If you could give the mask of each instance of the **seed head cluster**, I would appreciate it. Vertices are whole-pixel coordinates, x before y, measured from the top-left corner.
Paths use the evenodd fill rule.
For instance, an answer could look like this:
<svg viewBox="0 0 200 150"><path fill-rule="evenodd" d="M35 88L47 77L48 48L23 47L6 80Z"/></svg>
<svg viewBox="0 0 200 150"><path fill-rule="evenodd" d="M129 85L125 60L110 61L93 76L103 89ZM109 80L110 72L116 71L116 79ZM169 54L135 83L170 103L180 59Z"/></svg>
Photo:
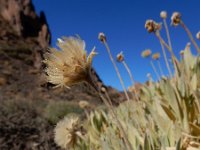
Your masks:
<svg viewBox="0 0 200 150"><path fill-rule="evenodd" d="M90 106L89 102L83 100L79 102L79 104L80 108L85 109L89 108Z"/></svg>
<svg viewBox="0 0 200 150"><path fill-rule="evenodd" d="M171 17L171 24L174 26L178 26L180 24L181 20L181 14L178 12L174 12Z"/></svg>
<svg viewBox="0 0 200 150"><path fill-rule="evenodd" d="M120 62L124 61L124 57L123 52L119 52L121 53L117 54L117 61Z"/></svg>
<svg viewBox="0 0 200 150"><path fill-rule="evenodd" d="M98 39L102 42L106 42L106 37L104 33L102 32L100 32L98 36Z"/></svg>
<svg viewBox="0 0 200 150"><path fill-rule="evenodd" d="M157 60L160 58L160 53L155 53L152 55L152 59Z"/></svg>
<svg viewBox="0 0 200 150"><path fill-rule="evenodd" d="M64 87L68 87L74 84L87 80L90 71L92 66L92 60L93 58L96 54L94 50L94 48L91 52L87 57L87 53L85 49L85 42L79 38L73 37L66 37L64 38L59 40L57 44L60 49L50 48L49 52L48 52L44 55L45 59L44 62L47 66L45 72L46 70L47 78L48 82L49 82L57 86Z"/></svg>
<svg viewBox="0 0 200 150"><path fill-rule="evenodd" d="M143 51L141 55L143 58L146 58L150 56L152 52L151 51L150 49L147 49Z"/></svg>
<svg viewBox="0 0 200 150"><path fill-rule="evenodd" d="M200 39L200 31L196 34L196 37L199 41Z"/></svg>
<svg viewBox="0 0 200 150"><path fill-rule="evenodd" d="M147 20L146 19L145 27L149 33L155 32L160 30L161 28L161 24L157 23L153 20L149 20L151 19Z"/></svg>

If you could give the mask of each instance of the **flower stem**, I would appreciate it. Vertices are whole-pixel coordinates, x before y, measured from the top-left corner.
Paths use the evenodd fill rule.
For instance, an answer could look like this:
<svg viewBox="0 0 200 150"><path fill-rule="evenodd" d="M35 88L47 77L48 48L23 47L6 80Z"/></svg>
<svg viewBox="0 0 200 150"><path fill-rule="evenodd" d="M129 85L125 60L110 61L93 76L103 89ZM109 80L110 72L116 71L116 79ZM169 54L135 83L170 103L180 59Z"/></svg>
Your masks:
<svg viewBox="0 0 200 150"><path fill-rule="evenodd" d="M130 69L125 61L126 60L122 61L123 64L128 73L131 80L133 86L135 86L135 82L132 74ZM139 97L138 97L135 87L134 90L134 95L137 101L139 101Z"/></svg>
<svg viewBox="0 0 200 150"><path fill-rule="evenodd" d="M160 42L163 54L167 68L170 75L170 77L172 77L172 73L169 65L169 62L168 62L165 50L164 45L171 51L171 49L164 41L161 37L158 31L156 34L156 35Z"/></svg>
<svg viewBox="0 0 200 150"><path fill-rule="evenodd" d="M102 100L103 102L110 111L111 109L112 116L113 114L114 119L116 119L117 123L118 126L122 133L126 144L125 145L127 148L127 150L133 150L132 146L131 145L129 140L128 139L128 135L126 134L124 129L121 123L118 118L116 113L112 104L112 100L110 99L109 94L108 94L106 89L104 89L103 91L105 94L107 98L107 99L104 97L101 91L103 90L101 88L100 90L100 88L96 83L94 80L93 76L91 72L91 68L88 75L88 79L85 81L88 82L91 87L95 89L95 92L97 92L99 96Z"/></svg>
<svg viewBox="0 0 200 150"><path fill-rule="evenodd" d="M188 35L191 41L197 50L198 53L200 53L200 49L196 42L195 41L190 31L181 19L180 25L181 23L181 25L184 29Z"/></svg>
<svg viewBox="0 0 200 150"><path fill-rule="evenodd" d="M161 75L164 76L164 74L159 60L157 60L157 61Z"/></svg>
<svg viewBox="0 0 200 150"><path fill-rule="evenodd" d="M109 55L111 62L112 62L117 74L121 84L123 88L125 94L128 101L130 101L130 99L126 89L123 81L117 66L114 60L109 47L106 41L104 40L103 39L103 43L105 46Z"/></svg>
<svg viewBox="0 0 200 150"><path fill-rule="evenodd" d="M168 27L166 20L167 19L163 19L164 25L166 31L168 42L169 48L170 46L171 51L173 51L172 47L171 40Z"/></svg>
<svg viewBox="0 0 200 150"><path fill-rule="evenodd" d="M156 69L154 64L153 63L151 59L150 61L151 65L156 75L158 80L160 80L159 74L158 73Z"/></svg>

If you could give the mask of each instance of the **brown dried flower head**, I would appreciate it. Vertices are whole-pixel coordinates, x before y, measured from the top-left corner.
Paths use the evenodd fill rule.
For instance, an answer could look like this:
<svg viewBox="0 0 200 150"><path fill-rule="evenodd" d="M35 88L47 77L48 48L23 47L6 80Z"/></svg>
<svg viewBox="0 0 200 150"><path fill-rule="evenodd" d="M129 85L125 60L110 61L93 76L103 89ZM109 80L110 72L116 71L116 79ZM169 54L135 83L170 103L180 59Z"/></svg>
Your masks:
<svg viewBox="0 0 200 150"><path fill-rule="evenodd" d="M82 127L80 123L79 117L72 115L71 116L67 116L62 120L58 122L55 128L55 137L54 139L56 144L65 149L75 146L80 138L84 135Z"/></svg>
<svg viewBox="0 0 200 150"><path fill-rule="evenodd" d="M181 56L185 55L184 54L184 50L181 50L180 53Z"/></svg>
<svg viewBox="0 0 200 150"><path fill-rule="evenodd" d="M117 61L120 62L124 61L124 57L123 52L119 52L121 53L117 54Z"/></svg>
<svg viewBox="0 0 200 150"><path fill-rule="evenodd" d="M174 26L178 26L180 24L181 20L181 14L178 12L174 12L171 17L171 24Z"/></svg>
<svg viewBox="0 0 200 150"><path fill-rule="evenodd" d="M98 38L101 42L105 42L106 41L106 37L104 33L102 32L100 32L98 36Z"/></svg>
<svg viewBox="0 0 200 150"><path fill-rule="evenodd" d="M152 55L152 59L157 60L160 58L160 53L155 53Z"/></svg>
<svg viewBox="0 0 200 150"><path fill-rule="evenodd" d="M150 56L152 52L151 51L150 49L146 49L148 50L144 50L141 55L142 57L146 58Z"/></svg>
<svg viewBox="0 0 200 150"><path fill-rule="evenodd" d="M92 66L92 60L93 58L96 54L94 50L94 48L91 52L87 58L87 53L85 49L85 42L79 38L73 37L66 37L62 39L59 39L58 44L58 48L59 46L60 50L58 50L54 48L50 48L50 51L48 52L44 55L45 59L44 62L46 65L47 81L57 86L64 87L68 87L74 84L87 80Z"/></svg>
<svg viewBox="0 0 200 150"><path fill-rule="evenodd" d="M105 93L106 92L106 88L105 87L101 87L101 92Z"/></svg>
<svg viewBox="0 0 200 150"><path fill-rule="evenodd" d="M167 12L165 11L161 11L160 16L162 19L166 19L167 17Z"/></svg>
<svg viewBox="0 0 200 150"><path fill-rule="evenodd" d="M200 31L196 34L196 37L199 41L200 39Z"/></svg>
<svg viewBox="0 0 200 150"><path fill-rule="evenodd" d="M85 109L89 108L90 106L89 102L83 100L79 102L79 104L80 108Z"/></svg>
<svg viewBox="0 0 200 150"><path fill-rule="evenodd" d="M145 27L149 33L155 32L161 29L161 24L155 22L155 21L148 19L150 20L146 20Z"/></svg>

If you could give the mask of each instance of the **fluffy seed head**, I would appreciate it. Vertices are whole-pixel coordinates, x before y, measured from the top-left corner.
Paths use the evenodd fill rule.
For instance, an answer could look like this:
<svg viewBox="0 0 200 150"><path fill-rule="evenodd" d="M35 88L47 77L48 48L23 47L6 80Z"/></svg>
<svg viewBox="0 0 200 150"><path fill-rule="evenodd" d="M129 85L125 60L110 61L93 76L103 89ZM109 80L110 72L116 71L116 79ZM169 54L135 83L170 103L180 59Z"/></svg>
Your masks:
<svg viewBox="0 0 200 150"><path fill-rule="evenodd" d="M152 55L152 59L157 60L160 58L160 53L155 53Z"/></svg>
<svg viewBox="0 0 200 150"><path fill-rule="evenodd" d="M144 50L141 55L142 57L146 58L150 56L152 52L151 51L150 49L146 49L148 50Z"/></svg>
<svg viewBox="0 0 200 150"><path fill-rule="evenodd" d="M146 20L145 25L145 27L149 33L155 32L161 29L161 24L155 22L155 21L148 19L150 20Z"/></svg>
<svg viewBox="0 0 200 150"><path fill-rule="evenodd" d="M45 59L44 62L46 65L47 81L57 86L66 87L68 87L79 82L81 82L87 80L89 73L90 70L92 66L92 60L93 58L96 54L94 50L94 48L91 52L87 58L87 53L85 49L85 42L79 38L73 37L64 37L66 38L59 39L57 44L60 49L58 50L54 48L50 48L49 52L48 52L44 55Z"/></svg>
<svg viewBox="0 0 200 150"><path fill-rule="evenodd" d="M196 34L196 37L199 41L200 39L200 31Z"/></svg>
<svg viewBox="0 0 200 150"><path fill-rule="evenodd" d="M98 36L98 38L101 42L105 42L106 41L106 37L104 33L102 32L100 32Z"/></svg>
<svg viewBox="0 0 200 150"><path fill-rule="evenodd" d="M119 52L121 53L117 54L117 61L120 62L124 61L124 57L123 52Z"/></svg>
<svg viewBox="0 0 200 150"><path fill-rule="evenodd" d="M181 20L181 14L178 12L174 12L171 17L171 24L174 26L178 26L180 24Z"/></svg>
<svg viewBox="0 0 200 150"><path fill-rule="evenodd" d="M162 19L166 19L167 17L167 12L165 11L161 11L160 16Z"/></svg>
<svg viewBox="0 0 200 150"><path fill-rule="evenodd" d="M55 136L54 141L55 139L56 144L65 149L75 146L80 138L81 137L84 135L82 128L80 124L79 118L76 116L72 116L74 115L66 117L64 119L58 122L55 128Z"/></svg>

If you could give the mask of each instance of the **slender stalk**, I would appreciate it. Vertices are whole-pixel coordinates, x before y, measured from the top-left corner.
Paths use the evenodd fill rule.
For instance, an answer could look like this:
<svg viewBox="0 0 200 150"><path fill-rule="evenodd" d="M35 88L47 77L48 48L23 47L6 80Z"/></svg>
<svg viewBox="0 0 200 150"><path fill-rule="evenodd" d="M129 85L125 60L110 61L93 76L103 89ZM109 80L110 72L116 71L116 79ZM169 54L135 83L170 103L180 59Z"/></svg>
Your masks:
<svg viewBox="0 0 200 150"><path fill-rule="evenodd" d="M184 29L188 35L191 41L197 50L198 53L200 53L200 49L196 42L195 41L190 31L181 19L180 23L181 25Z"/></svg>
<svg viewBox="0 0 200 150"><path fill-rule="evenodd" d="M159 40L161 44L162 42L162 46L163 45L170 51L171 51L171 47L167 44L166 43L160 35L159 31L155 33L156 36Z"/></svg>
<svg viewBox="0 0 200 150"><path fill-rule="evenodd" d="M111 103L111 100L106 90L105 92L107 99L110 99L107 101L104 97L100 92L99 94L101 98L104 102L111 112L111 113L116 121L119 128L121 130L126 144L125 145L127 148L127 150L133 150L133 149L129 140L128 141L128 136L124 130L123 126L122 125L117 116L117 115L114 110L112 106L111 105L110 106L108 102L109 100Z"/></svg>
<svg viewBox="0 0 200 150"><path fill-rule="evenodd" d="M105 46L109 55L111 62L112 62L117 74L121 84L123 88L125 94L128 101L130 101L130 99L127 92L122 78L119 71L117 66L114 60L109 47L106 41L104 40L103 39L103 43Z"/></svg>
<svg viewBox="0 0 200 150"><path fill-rule="evenodd" d="M125 61L122 61L123 64L128 73L131 80L132 84L135 84L135 82L133 78L133 76L131 72L129 67L128 66Z"/></svg>
<svg viewBox="0 0 200 150"><path fill-rule="evenodd" d="M172 59L172 60L174 64L175 71L177 71L177 63L175 63L179 61L178 60L175 55L173 51L172 44L171 45L171 40L168 27L166 20L167 19L163 19L164 24L167 36L168 42L168 44L171 50L170 51Z"/></svg>
<svg viewBox="0 0 200 150"><path fill-rule="evenodd" d="M156 32L156 35L162 45L166 47L169 51L171 55L173 62L174 64L175 62L173 61L178 61L177 58L176 58L174 53L171 47L167 44L166 43L161 36L159 32L160 31Z"/></svg>
<svg viewBox="0 0 200 150"><path fill-rule="evenodd" d="M168 47L170 51L171 49L164 41L161 37L158 31L156 34L156 35L158 38L160 42L163 54L164 58L168 71L170 75L170 77L172 77L172 73L169 65L169 62L168 62L165 50L164 45L166 45L167 49Z"/></svg>
<svg viewBox="0 0 200 150"><path fill-rule="evenodd" d="M115 114L114 108L112 104L112 102L108 94L106 89L104 89L104 92L107 98L107 99L102 95L101 91L95 82L91 74L91 70L89 73L89 78L87 82L88 82L91 87L95 89L95 90L99 95L102 100L108 109L111 110L112 116L113 114L114 119L116 119L116 120L118 124L117 124L120 130L121 130L126 144L125 145L127 148L127 150L133 150L133 149L128 139L128 137L124 130L124 129L121 123L118 118L116 112Z"/></svg>
<svg viewBox="0 0 200 150"><path fill-rule="evenodd" d="M106 89L106 88L103 87L101 90L106 96L109 104L112 108L113 106L112 101Z"/></svg>
<svg viewBox="0 0 200 150"><path fill-rule="evenodd" d="M158 31L156 34L156 36L157 36L159 40L162 45L161 45L164 49L164 46L168 49L171 55L173 66L174 64L175 71L176 73L179 69L179 67L178 60L175 55L171 47L167 45L163 39L160 35ZM169 62L167 61L166 60L166 56L165 58L166 53L165 56L163 52L163 54L165 59L165 62L168 62L166 63L167 65L168 71L170 70L171 73L171 71L169 65L170 64L167 64ZM171 74L170 72L170 77L172 77L172 73Z"/></svg>
<svg viewBox="0 0 200 150"><path fill-rule="evenodd" d="M118 118L116 113L114 109L110 110L112 111L113 115L116 119L116 120L122 131L124 136L125 136L125 141L127 145L125 146L128 146L129 149L133 149L128 139L128 137L124 130L124 129L121 123ZM107 92L106 90L105 93L105 94L108 100L111 101L110 97Z"/></svg>
<svg viewBox="0 0 200 150"><path fill-rule="evenodd" d="M164 74L159 60L157 60L157 64L158 64L161 75L162 76L164 76Z"/></svg>
<svg viewBox="0 0 200 150"><path fill-rule="evenodd" d="M160 77L156 69L154 64L153 63L151 59L150 61L151 65L156 75L158 80L160 80Z"/></svg>
<svg viewBox="0 0 200 150"><path fill-rule="evenodd" d="M128 73L131 80L133 86L135 86L135 82L132 74L130 69L125 61L126 60L122 61L123 64ZM134 95L137 101L139 101L139 97L138 96L135 88L134 87L134 92L135 94Z"/></svg>
<svg viewBox="0 0 200 150"><path fill-rule="evenodd" d="M167 19L163 19L164 25L165 28L168 41L168 44L171 49L171 51L173 51L172 47L171 40L168 27L166 20Z"/></svg>
<svg viewBox="0 0 200 150"><path fill-rule="evenodd" d="M148 72L147 77L150 82L154 82L153 81L152 77L150 73L149 74Z"/></svg>

